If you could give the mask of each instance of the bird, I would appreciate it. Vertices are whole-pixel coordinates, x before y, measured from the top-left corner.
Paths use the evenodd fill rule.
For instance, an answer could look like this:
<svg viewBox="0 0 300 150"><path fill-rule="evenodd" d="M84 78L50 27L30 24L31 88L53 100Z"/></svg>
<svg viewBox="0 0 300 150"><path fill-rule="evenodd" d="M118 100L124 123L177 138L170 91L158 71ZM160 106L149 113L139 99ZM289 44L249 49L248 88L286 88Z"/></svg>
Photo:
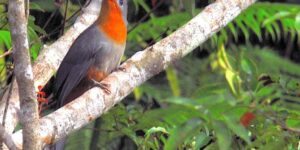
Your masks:
<svg viewBox="0 0 300 150"><path fill-rule="evenodd" d="M102 0L101 10L99 15L95 22L79 35L72 44L66 55L63 59L55 75L48 81L44 87L40 88L39 93L42 93L39 102L45 102L45 98L49 99L51 97L55 100L58 108L68 103L78 97L91 88L95 86L101 87L106 93L110 93L109 88L108 90L109 85L100 82L112 72L118 68L125 50L127 34L127 0Z"/></svg>

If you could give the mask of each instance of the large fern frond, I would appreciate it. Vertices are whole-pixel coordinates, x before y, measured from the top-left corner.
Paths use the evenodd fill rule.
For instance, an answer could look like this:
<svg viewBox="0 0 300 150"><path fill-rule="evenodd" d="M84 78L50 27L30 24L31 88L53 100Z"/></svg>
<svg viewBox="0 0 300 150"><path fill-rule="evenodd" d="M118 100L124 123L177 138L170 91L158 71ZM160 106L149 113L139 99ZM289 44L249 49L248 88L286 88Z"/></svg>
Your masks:
<svg viewBox="0 0 300 150"><path fill-rule="evenodd" d="M218 42L226 43L237 42L242 36L246 44L250 42L250 37L255 37L258 41L267 40L271 40L274 42L284 39L289 39L295 41L300 31L300 5L295 5L276 3L256 3L242 13L235 19L230 23L223 29L212 37L204 46L210 48L214 47L215 48ZM187 12L180 12L176 13L170 14L166 16L150 18L147 22L142 23L129 34L128 39L130 41L138 42L140 46L145 47L152 40L156 41L171 33L193 17ZM198 8L195 12L201 12ZM300 38L298 38L298 42L300 46ZM290 38L286 37L290 36Z"/></svg>

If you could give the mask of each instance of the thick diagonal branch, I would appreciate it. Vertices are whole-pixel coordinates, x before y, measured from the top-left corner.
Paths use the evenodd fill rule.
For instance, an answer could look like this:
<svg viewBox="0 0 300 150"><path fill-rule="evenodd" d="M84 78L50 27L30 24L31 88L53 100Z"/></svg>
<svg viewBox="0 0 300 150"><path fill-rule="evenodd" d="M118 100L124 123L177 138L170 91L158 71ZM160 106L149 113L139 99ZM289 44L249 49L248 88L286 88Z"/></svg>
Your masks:
<svg viewBox="0 0 300 150"><path fill-rule="evenodd" d="M13 47L14 69L14 75L16 76L16 80L19 87L18 91L20 99L20 105L21 113L19 114L21 119L20 119L23 129L23 141L24 139L23 149L28 150L36 150L41 149L39 134L39 119L38 110L35 91L34 84L32 68L30 59L28 42L27 33L27 19L28 17L25 13L25 1L19 0L10 0L8 6L8 15Z"/></svg>
<svg viewBox="0 0 300 150"><path fill-rule="evenodd" d="M127 71L123 72L121 71L115 72L110 75L103 81L110 84L111 95L106 95L100 88L93 88L77 99L60 109L41 119L41 129L40 133L44 143L50 144L65 136L66 136L84 126L110 109L115 104L119 102L133 90L133 88L141 84L167 67L171 63L183 57L201 44L212 35L223 27L233 19L244 9L256 1L254 0L220 0L208 6L198 15L182 27L166 38L143 51L137 53L124 63L122 66ZM22 143L20 137L22 132L20 131L12 136L19 147Z"/></svg>

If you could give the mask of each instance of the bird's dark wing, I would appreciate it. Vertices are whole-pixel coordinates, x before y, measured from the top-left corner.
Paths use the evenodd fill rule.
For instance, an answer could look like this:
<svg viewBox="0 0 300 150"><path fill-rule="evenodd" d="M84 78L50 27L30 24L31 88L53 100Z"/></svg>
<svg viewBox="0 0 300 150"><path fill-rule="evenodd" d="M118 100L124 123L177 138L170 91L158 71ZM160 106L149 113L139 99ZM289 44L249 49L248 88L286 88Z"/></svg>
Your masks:
<svg viewBox="0 0 300 150"><path fill-rule="evenodd" d="M89 68L94 62L94 56L96 52L101 51L102 47L101 36L99 30L93 25L86 30L76 39L63 60L57 72L55 81L54 86L54 93L57 98L58 102L61 107L64 103L65 99L70 93L80 82L86 75Z"/></svg>

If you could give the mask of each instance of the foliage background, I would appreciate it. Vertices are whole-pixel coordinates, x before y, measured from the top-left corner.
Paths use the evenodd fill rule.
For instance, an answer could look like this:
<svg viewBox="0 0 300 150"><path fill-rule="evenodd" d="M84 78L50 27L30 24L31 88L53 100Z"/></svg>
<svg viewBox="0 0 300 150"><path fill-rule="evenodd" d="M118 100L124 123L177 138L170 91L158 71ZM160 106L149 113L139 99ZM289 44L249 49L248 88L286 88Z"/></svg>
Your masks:
<svg viewBox="0 0 300 150"><path fill-rule="evenodd" d="M300 120L300 49L300 6L298 0L281 0L279 4L274 0L268 1L260 1L245 11L223 29L185 58L176 62L166 70L139 87L121 103L97 120L69 137L65 149L191 149L295 149L299 149ZM201 9L214 1L206 0L131 0L129 6L129 31L127 48L124 60L136 52L153 44L171 33L201 11ZM51 44L71 26L86 1L72 0L67 1L55 0L31 0L30 5L30 15L28 28L30 41L30 49L32 60L35 60L43 44ZM11 50L11 43L7 20L7 1L0 1L0 54ZM13 61L10 54L0 58L0 76L1 94L5 91L10 83L12 77Z"/></svg>

